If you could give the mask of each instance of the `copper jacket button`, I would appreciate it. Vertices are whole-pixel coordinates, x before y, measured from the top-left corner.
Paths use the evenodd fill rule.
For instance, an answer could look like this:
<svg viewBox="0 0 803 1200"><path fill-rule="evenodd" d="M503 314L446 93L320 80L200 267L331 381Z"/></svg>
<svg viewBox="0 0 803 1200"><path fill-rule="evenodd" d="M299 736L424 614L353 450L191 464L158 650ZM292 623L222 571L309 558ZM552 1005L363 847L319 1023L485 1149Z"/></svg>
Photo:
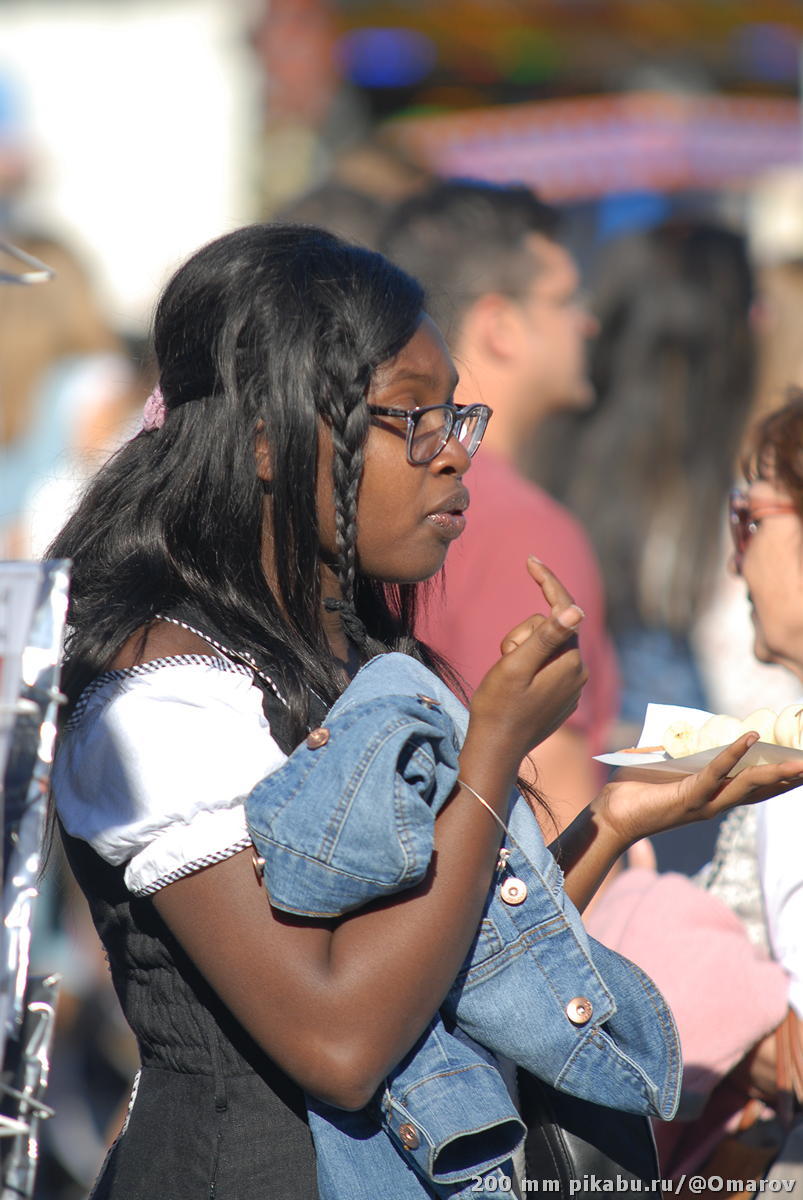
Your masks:
<svg viewBox="0 0 803 1200"><path fill-rule="evenodd" d="M310 731L306 739L306 744L309 749L316 749L322 747L329 741L330 735L329 730L324 727L319 727Z"/></svg>
<svg viewBox="0 0 803 1200"><path fill-rule="evenodd" d="M399 1136L406 1149L413 1150L418 1148L420 1139L417 1131L414 1126L408 1123L405 1123L399 1126Z"/></svg>
<svg viewBox="0 0 803 1200"><path fill-rule="evenodd" d="M439 708L439 701L426 695L418 693L416 698L422 703L429 708Z"/></svg>
<svg viewBox="0 0 803 1200"><path fill-rule="evenodd" d="M518 877L510 876L501 884L499 893L502 900L507 904L511 906L517 906L524 902L528 893L528 889L526 883Z"/></svg>
<svg viewBox="0 0 803 1200"><path fill-rule="evenodd" d="M584 1025L591 1019L593 1012L593 1007L591 1001L585 997L576 997L568 1002L565 1009L568 1019L575 1025Z"/></svg>

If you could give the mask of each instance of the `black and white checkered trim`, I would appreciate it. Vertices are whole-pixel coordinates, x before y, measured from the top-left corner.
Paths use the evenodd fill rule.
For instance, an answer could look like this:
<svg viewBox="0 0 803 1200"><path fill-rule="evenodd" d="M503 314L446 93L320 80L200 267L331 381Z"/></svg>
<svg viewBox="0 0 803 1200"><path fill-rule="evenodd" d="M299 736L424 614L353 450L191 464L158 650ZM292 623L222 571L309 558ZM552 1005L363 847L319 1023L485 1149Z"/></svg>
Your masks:
<svg viewBox="0 0 803 1200"><path fill-rule="evenodd" d="M243 660L271 689L279 700L286 707L290 706L273 679L257 665L255 658L249 652L241 650L234 650L220 643L201 630L181 620L157 613L155 619L175 625L193 634L209 644L222 653L237 660Z"/></svg>
<svg viewBox="0 0 803 1200"><path fill-rule="evenodd" d="M142 888L134 889L133 894L141 897L153 894L168 885L203 868L225 860L242 850L249 848L252 844L250 837L244 836L234 844L224 849L207 854L195 859L168 873Z"/></svg>
<svg viewBox="0 0 803 1200"><path fill-rule="evenodd" d="M80 721L91 698L96 692L110 683L138 676L148 675L165 667L180 665L201 665L229 673L236 673L251 678L252 672L249 668L238 663L226 661L213 655L184 654L162 657L127 668L116 669L105 672L98 676L82 691L66 726L67 729L73 729Z"/></svg>

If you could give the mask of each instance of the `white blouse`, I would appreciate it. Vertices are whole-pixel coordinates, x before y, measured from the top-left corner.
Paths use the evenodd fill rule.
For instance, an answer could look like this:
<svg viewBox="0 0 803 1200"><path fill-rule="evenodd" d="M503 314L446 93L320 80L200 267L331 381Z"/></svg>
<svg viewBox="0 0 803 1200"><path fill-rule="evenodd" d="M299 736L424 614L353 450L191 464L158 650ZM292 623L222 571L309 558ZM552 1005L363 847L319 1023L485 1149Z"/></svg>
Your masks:
<svg viewBox="0 0 803 1200"><path fill-rule="evenodd" d="M254 785L284 762L286 757L273 738L262 708L262 696L247 668L223 659L201 655L178 655L103 674L84 691L60 739L51 776L57 811L68 833L89 843L104 860L113 865L126 864L125 883L137 895L149 894L180 878L250 846L243 801Z"/></svg>
<svg viewBox="0 0 803 1200"><path fill-rule="evenodd" d="M763 890L768 929L773 955L790 976L789 1001L799 1016L803 1017L803 787L769 799L758 806L757 827L757 844L759 873Z"/></svg>

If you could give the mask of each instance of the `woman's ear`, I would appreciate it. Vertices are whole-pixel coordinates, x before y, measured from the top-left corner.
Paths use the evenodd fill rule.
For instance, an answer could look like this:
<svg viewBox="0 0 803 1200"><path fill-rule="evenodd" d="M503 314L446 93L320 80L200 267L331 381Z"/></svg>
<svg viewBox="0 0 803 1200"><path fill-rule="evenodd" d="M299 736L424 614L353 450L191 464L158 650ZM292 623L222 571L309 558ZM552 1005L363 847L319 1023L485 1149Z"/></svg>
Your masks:
<svg viewBox="0 0 803 1200"><path fill-rule="evenodd" d="M520 318L514 300L499 293L490 293L475 301L465 319L465 339L478 348L486 357L499 361L507 361L517 354L520 342Z"/></svg>

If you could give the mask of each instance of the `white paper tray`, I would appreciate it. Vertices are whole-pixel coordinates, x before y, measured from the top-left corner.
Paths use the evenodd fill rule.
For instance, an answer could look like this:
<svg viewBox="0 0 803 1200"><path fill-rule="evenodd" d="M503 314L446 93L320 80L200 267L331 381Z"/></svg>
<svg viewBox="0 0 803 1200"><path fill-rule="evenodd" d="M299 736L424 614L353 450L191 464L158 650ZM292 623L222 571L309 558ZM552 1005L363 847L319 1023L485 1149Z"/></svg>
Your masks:
<svg viewBox="0 0 803 1200"><path fill-rule="evenodd" d="M655 777L673 777L690 774L700 770L719 754L724 747L720 746L685 757L671 758L664 752L639 754L632 751L622 751L596 756L598 761L614 766L633 768ZM667 727L676 720L685 719L698 728L714 714L700 710L678 706L649 704L637 746L651 746L659 744ZM732 771L732 776L748 766L803 760L803 751L758 741L752 746Z"/></svg>

